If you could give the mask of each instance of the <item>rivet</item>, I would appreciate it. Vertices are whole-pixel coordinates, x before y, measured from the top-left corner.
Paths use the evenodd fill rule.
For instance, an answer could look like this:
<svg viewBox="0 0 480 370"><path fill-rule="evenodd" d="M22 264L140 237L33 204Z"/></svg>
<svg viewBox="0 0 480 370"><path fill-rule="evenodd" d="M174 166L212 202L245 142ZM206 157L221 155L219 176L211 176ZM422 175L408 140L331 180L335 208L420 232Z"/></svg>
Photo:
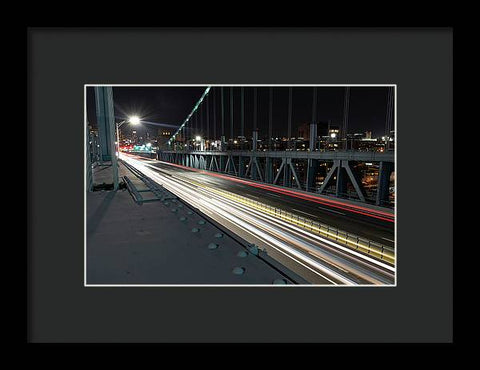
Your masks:
<svg viewBox="0 0 480 370"><path fill-rule="evenodd" d="M198 220L198 224L202 225L206 223L205 222L204 220L200 220L199 222Z"/></svg>
<svg viewBox="0 0 480 370"><path fill-rule="evenodd" d="M213 243L209 243L208 245L208 249L214 249L218 248L218 244Z"/></svg>
<svg viewBox="0 0 480 370"><path fill-rule="evenodd" d="M187 218L183 216L178 219L181 221L185 221L186 219Z"/></svg>
<svg viewBox="0 0 480 370"><path fill-rule="evenodd" d="M241 267L235 267L232 271L232 273L237 275L241 275L245 272L245 268Z"/></svg>
<svg viewBox="0 0 480 370"><path fill-rule="evenodd" d="M239 251L237 254L237 256L243 258L248 256L246 255L248 255L246 251Z"/></svg>
<svg viewBox="0 0 480 370"><path fill-rule="evenodd" d="M216 238L222 238L223 236L223 234L221 233L217 233L213 236Z"/></svg>
<svg viewBox="0 0 480 370"><path fill-rule="evenodd" d="M286 285L287 283L288 282L284 279L275 279L273 282L273 284L278 285Z"/></svg>
<svg viewBox="0 0 480 370"><path fill-rule="evenodd" d="M257 255L258 255L258 248L255 244L251 244L250 246L249 244L249 250L252 254Z"/></svg>
<svg viewBox="0 0 480 370"><path fill-rule="evenodd" d="M193 228L192 227L191 232L194 232L195 233L200 231L201 230L197 228Z"/></svg>

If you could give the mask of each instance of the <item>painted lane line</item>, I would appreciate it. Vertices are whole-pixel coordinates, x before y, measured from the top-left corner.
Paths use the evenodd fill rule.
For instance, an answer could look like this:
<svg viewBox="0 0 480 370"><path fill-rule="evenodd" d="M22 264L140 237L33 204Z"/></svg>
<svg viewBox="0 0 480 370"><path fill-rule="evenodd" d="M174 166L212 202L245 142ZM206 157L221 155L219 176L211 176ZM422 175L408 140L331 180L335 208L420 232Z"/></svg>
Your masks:
<svg viewBox="0 0 480 370"><path fill-rule="evenodd" d="M332 212L342 215L346 216L344 215L346 214L338 211L337 211L329 209L322 207L318 207L318 208L326 211Z"/></svg>
<svg viewBox="0 0 480 370"><path fill-rule="evenodd" d="M310 213L306 212L296 209L292 208L293 210L307 215L311 216L316 218L317 216Z"/></svg>

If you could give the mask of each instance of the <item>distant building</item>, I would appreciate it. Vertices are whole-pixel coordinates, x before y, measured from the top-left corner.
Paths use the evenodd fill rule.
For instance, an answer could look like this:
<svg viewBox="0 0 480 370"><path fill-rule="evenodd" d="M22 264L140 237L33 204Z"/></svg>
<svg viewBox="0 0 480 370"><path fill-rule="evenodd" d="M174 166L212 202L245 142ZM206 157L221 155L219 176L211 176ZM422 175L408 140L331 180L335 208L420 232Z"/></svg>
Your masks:
<svg viewBox="0 0 480 370"><path fill-rule="evenodd" d="M338 140L340 136L340 130L339 126L331 125L330 124L328 131L328 136L332 139Z"/></svg>
<svg viewBox="0 0 480 370"><path fill-rule="evenodd" d="M310 138L310 123L302 123L298 128L298 138L303 138L303 139L308 141ZM324 121L319 121L317 124L317 135L319 136L323 136L328 134L329 123Z"/></svg>
<svg viewBox="0 0 480 370"><path fill-rule="evenodd" d="M158 130L157 137L158 146L160 147L164 147L172 135L173 134L171 130L163 128L159 128ZM180 134L176 136L175 141L183 142L184 140L183 134Z"/></svg>
<svg viewBox="0 0 480 370"><path fill-rule="evenodd" d="M304 123L300 125L299 124L297 136L298 138L302 138L305 140L309 140L310 128L310 124L308 123Z"/></svg>

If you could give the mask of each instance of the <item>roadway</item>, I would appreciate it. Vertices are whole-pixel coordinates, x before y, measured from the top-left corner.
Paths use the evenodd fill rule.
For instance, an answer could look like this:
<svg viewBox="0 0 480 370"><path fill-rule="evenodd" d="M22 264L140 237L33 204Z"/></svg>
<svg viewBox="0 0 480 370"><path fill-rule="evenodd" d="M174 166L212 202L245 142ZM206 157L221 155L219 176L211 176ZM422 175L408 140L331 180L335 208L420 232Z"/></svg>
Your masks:
<svg viewBox="0 0 480 370"><path fill-rule="evenodd" d="M378 243L394 248L394 216L391 210L377 211L378 207L371 208L361 205L353 205L324 197L315 196L289 189L273 186L235 177L208 171L204 171L160 161L153 161L140 157L136 158L146 161L160 170L173 176L187 180L193 180L217 188L232 192L313 220L337 228Z"/></svg>
<svg viewBox="0 0 480 370"><path fill-rule="evenodd" d="M301 274L302 270L309 281L316 284L365 285L373 284L377 285L394 284L394 267L382 262L355 252L304 230L213 193L210 189L215 188L238 194L291 212L392 247L394 246L394 224L391 212L326 199L312 196L308 196L304 193L216 173L189 168L168 163L122 153L121 158L183 199L245 239L265 247L274 258Z"/></svg>

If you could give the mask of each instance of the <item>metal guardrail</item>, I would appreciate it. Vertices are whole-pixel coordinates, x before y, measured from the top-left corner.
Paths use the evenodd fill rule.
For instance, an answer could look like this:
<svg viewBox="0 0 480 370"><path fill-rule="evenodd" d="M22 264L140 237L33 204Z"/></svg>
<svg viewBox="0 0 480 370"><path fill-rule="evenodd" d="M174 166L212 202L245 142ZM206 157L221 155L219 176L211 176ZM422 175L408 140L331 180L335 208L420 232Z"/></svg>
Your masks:
<svg viewBox="0 0 480 370"><path fill-rule="evenodd" d="M272 206L232 193L220 189L209 188L209 190L227 198L236 201L254 208L262 212L269 214L321 236L354 250L361 252L388 263L394 265L395 261L395 255L394 250L380 243L371 241L332 227Z"/></svg>
<svg viewBox="0 0 480 370"><path fill-rule="evenodd" d="M143 199L143 198L131 181L127 176L123 176L123 179L127 187L127 189L132 196L135 202L138 204L142 203Z"/></svg>
<svg viewBox="0 0 480 370"><path fill-rule="evenodd" d="M347 151L343 150L339 151L287 151L283 150L279 151L243 150L218 151L214 150L203 151L187 150L162 150L161 153L168 153L173 154L177 153L182 154L213 155L220 156L239 156L248 157L253 156L262 158L266 157L275 158L314 159L327 160L336 160L334 159L361 161L375 162L379 162L383 161L388 162L394 162L394 152L358 151Z"/></svg>
<svg viewBox="0 0 480 370"><path fill-rule="evenodd" d="M140 171L135 168L122 160L122 164L131 171L131 173L141 180L146 186L149 190L138 190L132 182L127 176L122 176L125 182L128 189L134 198L137 203L151 202L152 201L171 199L176 199L177 197L171 193L162 186L158 184L146 176ZM156 197L152 199L145 199L140 193L143 192L150 192Z"/></svg>

